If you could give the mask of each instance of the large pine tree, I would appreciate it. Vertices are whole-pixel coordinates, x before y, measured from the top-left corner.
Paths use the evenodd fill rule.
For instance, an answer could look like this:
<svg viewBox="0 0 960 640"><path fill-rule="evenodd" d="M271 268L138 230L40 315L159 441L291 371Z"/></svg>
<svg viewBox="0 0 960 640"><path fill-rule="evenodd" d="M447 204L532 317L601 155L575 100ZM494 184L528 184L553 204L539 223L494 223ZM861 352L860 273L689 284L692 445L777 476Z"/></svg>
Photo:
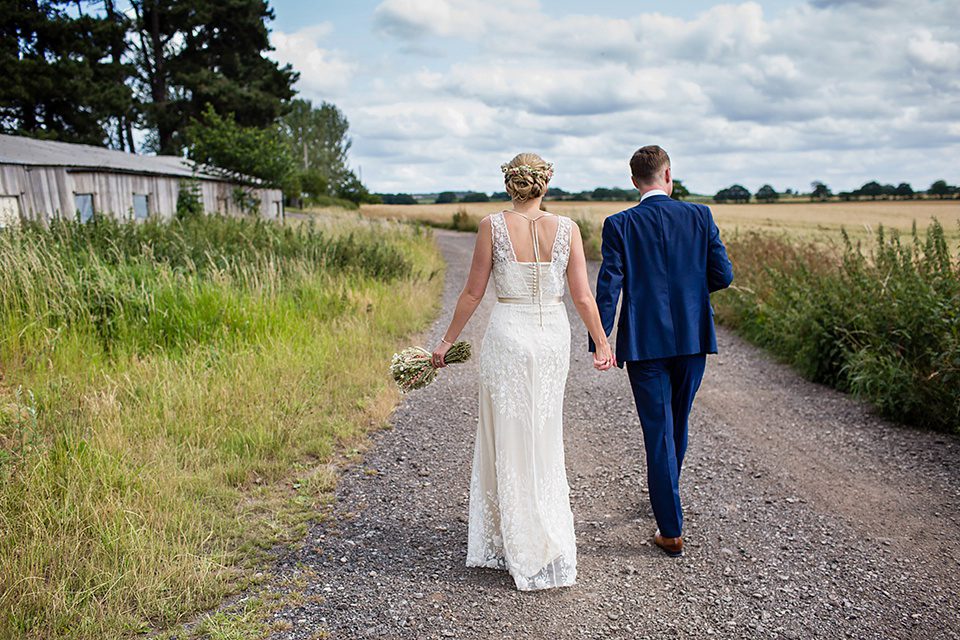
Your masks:
<svg viewBox="0 0 960 640"><path fill-rule="evenodd" d="M122 60L128 20L113 10L90 16L83 11L92 3L78 2L49 2L34 0L3 0L0 4L0 67L4 76L0 86L0 130L9 133L99 145L111 144L122 145L121 133L125 122L129 122L132 107L131 92L125 81L131 70Z"/></svg>
<svg viewBox="0 0 960 640"><path fill-rule="evenodd" d="M264 0L135 0L132 4L136 15L135 40L138 96L143 106L143 124L152 131L151 146L160 153L178 154L185 144L184 133L192 119L199 119L209 103L220 116L232 115L238 125L249 127L270 127L284 112L295 93L292 87L298 76L288 64L282 68L263 54L271 49L265 21L273 18L273 13Z"/></svg>

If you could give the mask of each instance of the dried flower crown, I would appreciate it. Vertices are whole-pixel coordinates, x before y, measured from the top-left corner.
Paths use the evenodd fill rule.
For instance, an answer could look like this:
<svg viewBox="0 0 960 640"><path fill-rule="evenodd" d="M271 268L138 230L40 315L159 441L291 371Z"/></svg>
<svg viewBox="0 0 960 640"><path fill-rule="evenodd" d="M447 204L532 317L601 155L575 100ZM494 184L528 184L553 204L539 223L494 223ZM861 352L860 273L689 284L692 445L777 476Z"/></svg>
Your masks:
<svg viewBox="0 0 960 640"><path fill-rule="evenodd" d="M506 162L500 166L502 171L508 177L525 175L529 175L535 178L543 176L548 182L554 174L552 163L547 163L546 167L536 168L526 164L511 167Z"/></svg>

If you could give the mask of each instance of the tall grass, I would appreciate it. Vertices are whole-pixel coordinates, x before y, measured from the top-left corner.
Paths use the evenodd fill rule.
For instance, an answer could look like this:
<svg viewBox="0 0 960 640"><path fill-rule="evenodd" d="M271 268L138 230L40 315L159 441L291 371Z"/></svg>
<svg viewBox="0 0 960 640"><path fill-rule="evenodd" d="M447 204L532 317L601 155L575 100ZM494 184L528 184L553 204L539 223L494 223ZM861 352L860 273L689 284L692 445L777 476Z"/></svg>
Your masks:
<svg viewBox="0 0 960 640"><path fill-rule="evenodd" d="M881 226L869 251L853 243L843 233L843 242L833 250L780 237L750 234L727 241L727 247L736 272L735 288L713 295L718 319L789 362L808 378L863 397L888 416L905 423L938 430L960 432L960 265L955 263L940 224L934 221L922 238L915 227L905 242L896 232L886 234Z"/></svg>
<svg viewBox="0 0 960 640"><path fill-rule="evenodd" d="M413 269L399 249L391 245L359 240L352 235L331 238L306 225L297 230L256 220L202 217L177 223L149 222L143 225L122 224L110 218L99 217L87 226L56 219L48 230L32 224L18 234L6 234L0 241L0 315L12 318L0 330L6 332L3 347L34 347L51 331L73 330L96 337L106 352L114 348L145 350L186 347L216 341L211 332L234 334L241 340L264 334L284 313L283 304L315 304L316 309L340 309L323 288L314 288L317 300L302 300L304 286L316 273L339 271L376 278L406 278ZM273 294L287 285L298 293L290 299L275 298ZM31 320L25 324L17 321L17 316Z"/></svg>
<svg viewBox="0 0 960 640"><path fill-rule="evenodd" d="M585 256L588 260L602 261L602 221L598 222L591 219L585 216L580 216L574 220L579 227Z"/></svg>
<svg viewBox="0 0 960 640"><path fill-rule="evenodd" d="M465 208L461 207L454 213L450 224L447 228L457 231L477 232L479 228L479 219L469 214Z"/></svg>
<svg viewBox="0 0 960 640"><path fill-rule="evenodd" d="M284 539L303 519L316 515L333 483L328 462L352 446L370 424L382 424L396 396L384 372L398 341L428 321L435 309L440 259L423 231L344 220L324 230L226 218L200 218L174 223L120 224L105 218L84 226L58 220L48 229L29 226L0 240L0 638L115 638L169 626L248 583L253 573L243 568L264 548Z"/></svg>

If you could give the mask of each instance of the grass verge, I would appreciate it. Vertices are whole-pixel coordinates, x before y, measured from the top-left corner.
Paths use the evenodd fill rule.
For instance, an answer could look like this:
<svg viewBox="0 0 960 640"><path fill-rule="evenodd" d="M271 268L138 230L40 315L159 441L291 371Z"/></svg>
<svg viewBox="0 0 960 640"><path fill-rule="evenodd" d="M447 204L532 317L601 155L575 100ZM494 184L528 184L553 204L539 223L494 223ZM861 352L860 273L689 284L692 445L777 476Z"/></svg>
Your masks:
<svg viewBox="0 0 960 640"><path fill-rule="evenodd" d="M0 608L0 638L121 638L171 627L257 581L255 569L264 549L295 539L328 499L336 477L333 461L356 447L366 429L383 425L397 398L386 372L395 347L434 316L443 265L425 230L346 218L297 227L221 218L133 226L102 219L84 227L65 222L0 236Z"/></svg>

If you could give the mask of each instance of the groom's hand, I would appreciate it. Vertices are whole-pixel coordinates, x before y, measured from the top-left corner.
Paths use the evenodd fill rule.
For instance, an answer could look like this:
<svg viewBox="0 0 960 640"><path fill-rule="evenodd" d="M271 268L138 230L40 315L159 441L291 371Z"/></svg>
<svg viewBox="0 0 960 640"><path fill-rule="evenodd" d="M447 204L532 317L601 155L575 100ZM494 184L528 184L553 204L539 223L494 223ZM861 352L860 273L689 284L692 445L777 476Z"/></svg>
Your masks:
<svg viewBox="0 0 960 640"><path fill-rule="evenodd" d="M598 370L605 371L616 365L616 359L614 354L610 351L608 356L604 357L599 351L594 354L594 367Z"/></svg>

